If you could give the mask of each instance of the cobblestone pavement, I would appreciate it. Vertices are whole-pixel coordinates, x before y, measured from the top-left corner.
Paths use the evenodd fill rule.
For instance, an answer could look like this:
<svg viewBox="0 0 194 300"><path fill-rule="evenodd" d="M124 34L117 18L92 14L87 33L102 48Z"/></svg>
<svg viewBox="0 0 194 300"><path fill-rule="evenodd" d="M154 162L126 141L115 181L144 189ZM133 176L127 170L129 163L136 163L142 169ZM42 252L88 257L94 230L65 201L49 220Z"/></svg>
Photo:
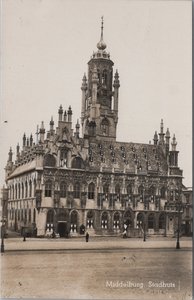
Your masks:
<svg viewBox="0 0 194 300"><path fill-rule="evenodd" d="M180 242L181 249L175 249L176 239L169 238L165 239L149 239L145 242L139 239L101 238L91 238L88 244L83 238L61 239L35 239L27 238L26 242L21 238L11 238L5 239L5 253L1 253L1 298L12 298L76 299L105 299L164 300L191 300L192 272L192 240L188 238L182 238Z"/></svg>

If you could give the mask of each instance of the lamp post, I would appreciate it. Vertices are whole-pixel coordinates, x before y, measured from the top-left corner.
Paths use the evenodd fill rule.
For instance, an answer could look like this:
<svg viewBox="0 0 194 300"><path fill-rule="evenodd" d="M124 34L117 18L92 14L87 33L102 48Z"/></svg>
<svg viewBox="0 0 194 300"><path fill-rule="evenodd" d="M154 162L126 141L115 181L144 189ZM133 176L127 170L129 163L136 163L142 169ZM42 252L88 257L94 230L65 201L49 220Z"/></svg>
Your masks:
<svg viewBox="0 0 194 300"><path fill-rule="evenodd" d="M176 207L178 210L178 223L177 234L176 249L180 249L180 216L182 205L182 204L180 201L179 204L178 202Z"/></svg>
<svg viewBox="0 0 194 300"><path fill-rule="evenodd" d="M146 236L145 223L145 219L143 222L143 230L144 234L143 239L144 243L146 240Z"/></svg>
<svg viewBox="0 0 194 300"><path fill-rule="evenodd" d="M5 249L4 248L4 242L5 228L5 219L2 219L1 222L1 253L4 253Z"/></svg>

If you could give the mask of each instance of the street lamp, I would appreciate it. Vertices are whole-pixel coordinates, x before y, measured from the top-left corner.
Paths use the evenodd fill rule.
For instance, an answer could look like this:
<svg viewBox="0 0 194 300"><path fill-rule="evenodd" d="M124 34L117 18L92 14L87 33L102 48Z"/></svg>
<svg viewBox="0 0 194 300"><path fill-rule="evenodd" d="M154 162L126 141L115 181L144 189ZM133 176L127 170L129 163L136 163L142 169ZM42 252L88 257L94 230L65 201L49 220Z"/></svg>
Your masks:
<svg viewBox="0 0 194 300"><path fill-rule="evenodd" d="M145 219L143 222L143 229L144 235L143 240L145 243L146 239L146 235L145 224Z"/></svg>
<svg viewBox="0 0 194 300"><path fill-rule="evenodd" d="M182 207L182 203L180 201L178 204L177 202L176 208L178 211L178 221L177 236L176 249L180 249L180 215Z"/></svg>
<svg viewBox="0 0 194 300"><path fill-rule="evenodd" d="M4 253L5 249L4 251L4 243L5 229L5 224L6 220L4 219L2 219L1 222L1 253Z"/></svg>

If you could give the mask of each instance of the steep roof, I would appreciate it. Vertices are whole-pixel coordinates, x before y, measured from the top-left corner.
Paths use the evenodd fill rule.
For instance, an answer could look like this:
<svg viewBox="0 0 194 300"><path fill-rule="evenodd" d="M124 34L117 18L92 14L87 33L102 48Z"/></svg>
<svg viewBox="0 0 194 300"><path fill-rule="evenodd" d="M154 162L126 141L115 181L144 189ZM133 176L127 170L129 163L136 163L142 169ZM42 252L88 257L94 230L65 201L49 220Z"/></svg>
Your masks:
<svg viewBox="0 0 194 300"><path fill-rule="evenodd" d="M120 142L116 142L112 143L103 141L103 143L97 142L91 142L89 145L89 163L92 168L100 168L101 165L103 168L111 171L114 166L115 171L121 171L122 173L125 168L126 173L134 173L137 169L140 174L154 173L158 175L167 175L168 169L167 160L164 146L147 144L136 143L128 142L130 143Z"/></svg>

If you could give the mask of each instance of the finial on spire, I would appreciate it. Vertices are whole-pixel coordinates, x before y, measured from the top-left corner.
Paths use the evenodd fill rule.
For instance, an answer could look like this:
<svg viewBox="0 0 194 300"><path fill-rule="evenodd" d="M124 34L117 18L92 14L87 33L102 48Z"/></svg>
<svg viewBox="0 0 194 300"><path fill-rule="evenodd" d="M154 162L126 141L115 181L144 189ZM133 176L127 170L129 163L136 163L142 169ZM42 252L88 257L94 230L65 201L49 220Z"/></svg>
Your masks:
<svg viewBox="0 0 194 300"><path fill-rule="evenodd" d="M102 21L101 22L101 40L103 40L103 15L101 18Z"/></svg>
<svg viewBox="0 0 194 300"><path fill-rule="evenodd" d="M104 21L103 20L103 15L101 18L102 22L101 20L101 36L100 41L97 45L97 48L100 50L105 50L106 49L106 45L103 40L103 25Z"/></svg>

